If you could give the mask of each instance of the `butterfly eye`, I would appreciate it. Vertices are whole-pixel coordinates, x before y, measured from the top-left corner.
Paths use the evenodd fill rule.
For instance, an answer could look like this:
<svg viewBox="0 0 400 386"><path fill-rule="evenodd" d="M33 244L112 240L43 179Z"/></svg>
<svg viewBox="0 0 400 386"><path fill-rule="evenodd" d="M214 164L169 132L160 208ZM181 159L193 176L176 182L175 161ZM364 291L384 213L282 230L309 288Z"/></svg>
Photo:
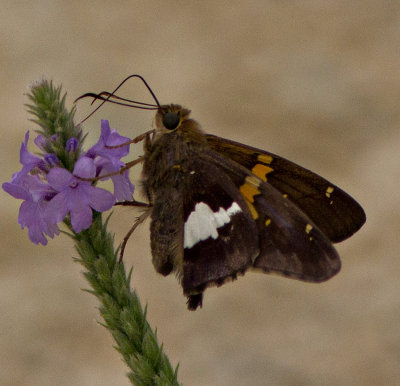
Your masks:
<svg viewBox="0 0 400 386"><path fill-rule="evenodd" d="M168 130L172 130L176 129L179 123L180 119L178 114L174 112L169 112L164 115L163 116L162 120L164 127Z"/></svg>

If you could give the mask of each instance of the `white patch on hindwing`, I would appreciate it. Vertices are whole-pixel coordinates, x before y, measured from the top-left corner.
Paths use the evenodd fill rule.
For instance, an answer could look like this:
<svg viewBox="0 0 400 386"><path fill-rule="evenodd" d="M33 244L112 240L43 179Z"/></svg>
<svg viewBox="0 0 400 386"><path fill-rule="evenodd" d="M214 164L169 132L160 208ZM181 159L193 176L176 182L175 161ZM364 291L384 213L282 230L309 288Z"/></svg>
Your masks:
<svg viewBox="0 0 400 386"><path fill-rule="evenodd" d="M235 202L226 210L221 206L217 212L213 212L211 208L204 202L200 202L195 205L194 209L190 214L185 223L184 228L184 248L191 248L201 240L205 240L211 237L215 240L218 236L218 232L217 229L230 222L233 215L242 211L238 204Z"/></svg>

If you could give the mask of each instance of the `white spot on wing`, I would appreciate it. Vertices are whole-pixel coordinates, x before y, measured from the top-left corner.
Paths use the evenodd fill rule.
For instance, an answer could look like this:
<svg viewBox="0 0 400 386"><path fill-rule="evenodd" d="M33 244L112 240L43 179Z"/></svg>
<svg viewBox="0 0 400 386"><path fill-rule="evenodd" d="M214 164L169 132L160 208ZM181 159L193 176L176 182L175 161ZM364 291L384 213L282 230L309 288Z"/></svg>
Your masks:
<svg viewBox="0 0 400 386"><path fill-rule="evenodd" d="M184 248L190 248L200 241L205 240L211 237L215 240L218 236L217 228L219 228L230 222L230 218L235 214L241 212L241 209L237 203L233 202L231 206L226 210L220 206L218 212L213 212L209 206L204 201L196 204L195 208L190 214L184 226Z"/></svg>

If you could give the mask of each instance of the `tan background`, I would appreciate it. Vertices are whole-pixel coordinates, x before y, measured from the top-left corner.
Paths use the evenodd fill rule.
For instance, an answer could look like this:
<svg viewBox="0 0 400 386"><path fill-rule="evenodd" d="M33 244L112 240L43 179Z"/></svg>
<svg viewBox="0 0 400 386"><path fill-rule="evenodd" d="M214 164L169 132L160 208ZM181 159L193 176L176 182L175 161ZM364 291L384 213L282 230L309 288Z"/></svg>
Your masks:
<svg viewBox="0 0 400 386"><path fill-rule="evenodd" d="M369 220L358 234L338 246L343 262L342 272L326 284L312 285L270 276L249 273L234 283L207 291L203 310L188 313L180 287L174 278L162 278L153 271L149 249L148 223L136 232L126 252L126 264L135 266L133 282L143 302L149 302L149 317L173 364L180 362L180 380L187 385L400 385L400 259L399 255L400 213L399 181L400 177L400 3L396 1L148 1L2 1L1 5L0 41L1 127L1 181L7 181L18 168L18 152L25 130L34 128L23 106L28 83L44 75L65 86L70 107L73 99L86 91L110 90L129 73L140 73L148 80L162 103L175 102L188 106L206 131L270 150L318 172L345 189L364 206ZM96 323L99 319L96 298L80 290L88 287L71 256L76 256L70 239L61 235L45 247L32 245L17 223L18 202L1 191L0 330L0 385L127 385L126 370L107 331ZM86 145L94 143L100 131L100 118L106 118L126 136L135 136L151 126L153 113L108 106L86 123L91 132ZM119 242L134 218L133 209L117 209L111 225ZM124 90L125 95L151 101L140 83L131 81ZM89 111L87 101L78 105L78 119Z"/></svg>

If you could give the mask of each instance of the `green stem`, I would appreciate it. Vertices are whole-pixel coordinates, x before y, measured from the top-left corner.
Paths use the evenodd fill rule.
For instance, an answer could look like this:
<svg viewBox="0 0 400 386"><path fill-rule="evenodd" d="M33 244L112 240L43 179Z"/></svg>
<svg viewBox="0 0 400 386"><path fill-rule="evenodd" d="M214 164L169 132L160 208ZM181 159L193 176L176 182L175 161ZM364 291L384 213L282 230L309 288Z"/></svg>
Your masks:
<svg viewBox="0 0 400 386"><path fill-rule="evenodd" d="M81 258L77 260L87 269L84 274L92 288L91 292L98 298L101 304L100 312L104 320L104 325L111 333L117 343L116 347L131 370L128 376L132 383L136 385L179 385L177 378L177 369L174 371L167 357L163 352L162 346L158 345L156 336L146 319L146 310L142 308L136 292L130 289L130 280L132 271L126 276L123 262L118 263L118 254L113 247L113 238L106 228L107 222L103 223L100 214L97 214L92 226L87 230L73 236L76 243L76 248Z"/></svg>

